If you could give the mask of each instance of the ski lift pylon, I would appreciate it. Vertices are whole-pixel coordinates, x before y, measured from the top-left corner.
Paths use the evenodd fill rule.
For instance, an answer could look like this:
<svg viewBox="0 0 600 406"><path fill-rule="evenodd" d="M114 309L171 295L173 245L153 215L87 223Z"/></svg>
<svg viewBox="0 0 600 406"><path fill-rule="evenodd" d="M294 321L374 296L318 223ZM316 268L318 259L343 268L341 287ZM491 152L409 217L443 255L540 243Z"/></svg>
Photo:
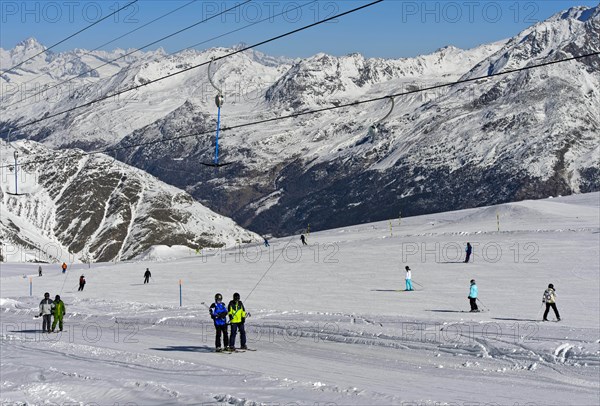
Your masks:
<svg viewBox="0 0 600 406"><path fill-rule="evenodd" d="M19 154L17 149L15 149L14 154L13 153L15 163L14 164L15 184L15 191L14 193L10 192L5 192L10 195L17 196L23 196L27 194L25 193L18 193L18 158Z"/></svg>

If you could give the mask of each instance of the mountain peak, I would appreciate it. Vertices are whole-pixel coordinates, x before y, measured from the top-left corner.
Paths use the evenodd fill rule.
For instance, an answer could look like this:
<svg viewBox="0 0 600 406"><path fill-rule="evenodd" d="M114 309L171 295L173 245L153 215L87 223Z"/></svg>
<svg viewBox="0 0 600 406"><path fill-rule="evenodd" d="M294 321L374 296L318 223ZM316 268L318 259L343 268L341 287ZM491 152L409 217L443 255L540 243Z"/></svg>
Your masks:
<svg viewBox="0 0 600 406"><path fill-rule="evenodd" d="M26 51L33 50L39 50L41 51L46 49L47 48L43 45L36 39L32 37L30 37L18 43L15 47L15 49L18 48L24 48L22 49Z"/></svg>
<svg viewBox="0 0 600 406"><path fill-rule="evenodd" d="M580 6L572 7L565 11L558 13L549 19L554 21L561 20L577 20L585 22L595 17L600 16L600 4L599 6L591 7Z"/></svg>

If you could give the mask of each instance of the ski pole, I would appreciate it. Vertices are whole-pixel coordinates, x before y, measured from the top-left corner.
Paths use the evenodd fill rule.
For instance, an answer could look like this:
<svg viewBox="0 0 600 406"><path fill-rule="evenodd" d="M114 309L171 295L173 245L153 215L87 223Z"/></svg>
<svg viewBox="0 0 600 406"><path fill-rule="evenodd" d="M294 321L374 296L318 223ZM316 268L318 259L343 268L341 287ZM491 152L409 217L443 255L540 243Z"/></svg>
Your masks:
<svg viewBox="0 0 600 406"><path fill-rule="evenodd" d="M546 303L542 303L540 308L536 315L536 319L538 319L540 316L544 308L544 304Z"/></svg>
<svg viewBox="0 0 600 406"><path fill-rule="evenodd" d="M487 310L488 310L490 309L486 306L485 305L479 298L475 299Z"/></svg>
<svg viewBox="0 0 600 406"><path fill-rule="evenodd" d="M412 279L412 283L414 283L419 286L423 288L424 288L424 286L420 284L413 280Z"/></svg>

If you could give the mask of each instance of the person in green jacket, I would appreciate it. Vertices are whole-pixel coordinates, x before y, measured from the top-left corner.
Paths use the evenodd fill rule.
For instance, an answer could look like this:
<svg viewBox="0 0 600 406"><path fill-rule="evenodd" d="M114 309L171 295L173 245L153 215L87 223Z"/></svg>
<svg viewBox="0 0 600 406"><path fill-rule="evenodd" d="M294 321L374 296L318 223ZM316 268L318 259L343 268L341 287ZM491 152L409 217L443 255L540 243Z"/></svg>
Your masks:
<svg viewBox="0 0 600 406"><path fill-rule="evenodd" d="M243 303L241 302L239 293L234 293L233 300L229 302L228 308L228 312L230 320L231 330L229 344L229 349L234 352L235 348L235 339L239 329L240 335L241 349L247 349L246 342L246 337L244 325L245 318L250 315L246 313Z"/></svg>
<svg viewBox="0 0 600 406"><path fill-rule="evenodd" d="M55 329L58 322L60 332L64 331L63 330L63 317L65 314L66 308L59 295L56 295L52 308L53 316L52 331L53 333Z"/></svg>

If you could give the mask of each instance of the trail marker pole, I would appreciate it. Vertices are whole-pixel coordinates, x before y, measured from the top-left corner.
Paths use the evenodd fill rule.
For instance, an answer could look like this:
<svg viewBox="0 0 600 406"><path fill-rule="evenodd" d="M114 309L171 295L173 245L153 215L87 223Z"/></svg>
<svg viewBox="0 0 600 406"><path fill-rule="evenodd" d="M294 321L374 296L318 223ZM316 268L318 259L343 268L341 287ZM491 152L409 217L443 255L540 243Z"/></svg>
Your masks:
<svg viewBox="0 0 600 406"><path fill-rule="evenodd" d="M179 283L179 294L180 304L180 308L182 305L182 281L180 278Z"/></svg>

